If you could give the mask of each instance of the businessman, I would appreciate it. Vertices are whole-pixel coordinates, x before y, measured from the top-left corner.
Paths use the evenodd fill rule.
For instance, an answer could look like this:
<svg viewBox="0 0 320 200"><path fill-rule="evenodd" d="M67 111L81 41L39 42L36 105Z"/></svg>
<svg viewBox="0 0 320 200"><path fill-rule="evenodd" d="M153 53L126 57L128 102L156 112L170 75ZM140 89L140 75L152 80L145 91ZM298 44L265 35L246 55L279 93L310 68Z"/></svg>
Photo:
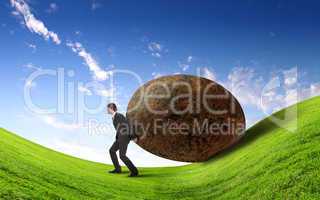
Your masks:
<svg viewBox="0 0 320 200"><path fill-rule="evenodd" d="M112 115L113 124L116 130L116 140L113 144L109 150L111 159L115 168L114 170L108 172L111 173L121 173L121 167L119 164L116 152L119 150L119 156L120 158L130 171L130 173L129 177L133 177L138 176L138 170L126 155L128 145L130 141L130 140L135 139L135 137L130 130L130 127L128 121L125 116L120 113L117 112L117 108L116 104L110 102L107 106L107 112Z"/></svg>

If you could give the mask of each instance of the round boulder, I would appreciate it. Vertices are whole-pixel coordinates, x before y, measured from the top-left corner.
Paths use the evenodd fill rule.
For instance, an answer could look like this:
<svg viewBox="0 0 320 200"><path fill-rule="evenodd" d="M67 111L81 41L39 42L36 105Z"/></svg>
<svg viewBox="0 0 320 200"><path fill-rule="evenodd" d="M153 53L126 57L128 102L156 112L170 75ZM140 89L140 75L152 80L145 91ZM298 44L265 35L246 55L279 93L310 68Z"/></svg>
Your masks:
<svg viewBox="0 0 320 200"><path fill-rule="evenodd" d="M137 144L144 149L158 156L176 161L191 162L199 162L208 160L211 157L229 147L238 141L245 131L245 118L244 113L239 103L236 99L230 92L220 85L211 80L200 77L188 75L173 75L169 76L164 76L150 81L139 88L134 94L129 102L127 109L127 117L133 130L138 137Z"/></svg>

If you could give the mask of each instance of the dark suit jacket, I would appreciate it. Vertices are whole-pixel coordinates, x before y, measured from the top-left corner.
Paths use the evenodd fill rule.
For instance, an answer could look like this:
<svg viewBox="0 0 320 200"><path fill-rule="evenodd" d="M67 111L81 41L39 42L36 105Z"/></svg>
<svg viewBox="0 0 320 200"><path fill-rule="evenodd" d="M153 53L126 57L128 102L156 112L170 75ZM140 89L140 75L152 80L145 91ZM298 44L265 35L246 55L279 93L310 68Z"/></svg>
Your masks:
<svg viewBox="0 0 320 200"><path fill-rule="evenodd" d="M121 138L121 139L130 140L134 138L130 130L130 126L128 121L126 117L120 113L117 112L114 117L113 120L113 124L116 130L116 138L117 140Z"/></svg>

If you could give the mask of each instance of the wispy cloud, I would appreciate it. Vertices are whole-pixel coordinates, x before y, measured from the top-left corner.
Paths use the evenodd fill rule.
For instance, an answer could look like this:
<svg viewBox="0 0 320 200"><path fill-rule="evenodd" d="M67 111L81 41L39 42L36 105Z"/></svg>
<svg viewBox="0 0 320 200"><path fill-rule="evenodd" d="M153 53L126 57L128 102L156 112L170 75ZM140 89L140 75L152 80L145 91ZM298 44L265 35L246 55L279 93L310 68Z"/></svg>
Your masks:
<svg viewBox="0 0 320 200"><path fill-rule="evenodd" d="M155 57L160 58L162 57L163 47L160 43L154 42L150 42L148 45L148 50L150 51L151 55Z"/></svg>
<svg viewBox="0 0 320 200"><path fill-rule="evenodd" d="M181 63L179 60L178 65L181 69L183 71L187 71L185 70L189 69L190 65L185 63Z"/></svg>
<svg viewBox="0 0 320 200"><path fill-rule="evenodd" d="M227 78L227 82L223 83L227 89L229 89L238 99L242 105L253 105L257 107L260 107L260 102L259 100L261 95L261 91L263 87L263 81L262 77L256 74L254 69L246 67L236 67L232 69Z"/></svg>
<svg viewBox="0 0 320 200"><path fill-rule="evenodd" d="M298 72L297 67L294 67L294 68L287 70L283 71L284 77L284 82L286 86L291 86L295 84L296 83L297 83Z"/></svg>
<svg viewBox="0 0 320 200"><path fill-rule="evenodd" d="M51 14L57 12L59 8L57 4L55 3L51 3L50 2L49 7L46 11L47 13Z"/></svg>
<svg viewBox="0 0 320 200"><path fill-rule="evenodd" d="M91 4L91 10L95 11L96 10L99 8L103 7L102 6L100 3L94 0L93 0Z"/></svg>
<svg viewBox="0 0 320 200"><path fill-rule="evenodd" d="M222 85L234 95L243 107L245 111L254 110L258 113L268 115L305 99L315 96L320 95L320 83L310 83L309 85L301 86L298 81L298 72L297 67L283 70L278 70L269 74L265 74L263 77L252 68L246 67L233 67L229 73L226 80L217 80L216 73L211 69L207 67L201 68L201 75L217 82ZM247 123L251 125L261 118L248 115L247 118Z"/></svg>
<svg viewBox="0 0 320 200"><path fill-rule="evenodd" d="M102 81L104 81L108 79L113 75L113 71L112 70L108 70L108 71L102 69L99 64L87 50L83 47L81 43L77 42L73 43L74 42L67 42L67 46L71 48L73 52L74 52L83 59L84 63L86 64L93 75L93 79L95 82L93 89L94 93L97 95L104 97L110 98L114 97L114 95L115 89L113 85L110 85L110 88L106 88L105 85L102 85L97 82ZM84 87L79 87L78 90L85 93L87 95L88 95L92 94L90 90L89 89Z"/></svg>
<svg viewBox="0 0 320 200"><path fill-rule="evenodd" d="M155 42L151 42L150 44L149 42L148 49L151 51L162 51L163 48L161 44Z"/></svg>
<svg viewBox="0 0 320 200"><path fill-rule="evenodd" d="M267 76L265 76L265 81L261 76L256 73L254 69L249 68L245 67L237 67L232 69L228 76L228 80L225 82L221 82L226 88L230 90L235 97L239 100L242 105L253 106L267 113L271 113L296 103L303 100L320 94L320 83L310 83L309 85L302 87L298 84L298 71L296 66L290 69L280 71L279 74Z"/></svg>
<svg viewBox="0 0 320 200"><path fill-rule="evenodd" d="M42 68L40 67L35 66L33 63L29 63L25 65L23 65L24 68L32 70L42 70Z"/></svg>
<svg viewBox="0 0 320 200"><path fill-rule="evenodd" d="M41 36L45 39L47 40L51 39L55 44L60 44L61 42L58 35L54 32L53 31L49 31L42 21L39 20L32 14L28 5L24 0L10 0L12 7L14 7L18 13L18 14L22 16L24 20L24 22L27 28L32 32L37 34Z"/></svg>
<svg viewBox="0 0 320 200"><path fill-rule="evenodd" d="M88 53L84 47L83 47L81 43L77 42L73 43L71 42L67 42L67 46L71 48L73 52L74 52L83 59L85 63L89 68L89 69L93 74L94 79L98 81L102 81L106 80L112 75L112 71L106 71L102 69L101 68L98 63L92 56L89 52Z"/></svg>
<svg viewBox="0 0 320 200"><path fill-rule="evenodd" d="M31 12L30 8L27 3L23 0L10 0L11 4L16 10L11 14L22 16L25 24L30 31L36 33L40 35L47 40L50 39L56 43L56 44L60 44L61 42L57 34L54 32L47 29L43 22L35 18L35 17ZM66 45L71 48L73 52L74 52L83 59L85 65L87 65L89 69L93 76L94 81L104 81L108 79L112 75L112 71L106 71L101 68L98 63L89 52L88 53L81 43L77 42L67 42ZM114 88L107 89L98 87L94 90L97 95L108 97L112 96L111 94L114 90ZM89 95L91 91L87 89L83 88L78 88L79 91L87 94L85 95ZM50 6L51 11L57 10L58 7L55 3L51 3ZM31 64L25 66L30 69L42 70L35 67ZM36 46L33 44L26 44L35 51Z"/></svg>
<svg viewBox="0 0 320 200"><path fill-rule="evenodd" d="M316 96L320 95L320 82L316 83L314 83L310 85L310 88L311 96Z"/></svg>
<svg viewBox="0 0 320 200"><path fill-rule="evenodd" d="M10 13L14 16L19 16L21 14L17 11L13 11Z"/></svg>
<svg viewBox="0 0 320 200"><path fill-rule="evenodd" d="M93 95L92 94L91 89L90 91L87 87L83 86L79 85L81 86L78 86L78 91L83 93L89 96Z"/></svg>
<svg viewBox="0 0 320 200"><path fill-rule="evenodd" d="M103 85L98 83L99 82L92 82L92 84L90 88L83 85L79 85L78 87L78 91L83 93L88 96L92 96L93 94L93 92L97 95L104 97L110 98L114 97L115 93L115 88L113 87L107 88Z"/></svg>
<svg viewBox="0 0 320 200"><path fill-rule="evenodd" d="M79 36L80 34L81 36L81 31L78 30L74 32L74 34Z"/></svg>
<svg viewBox="0 0 320 200"><path fill-rule="evenodd" d="M216 79L216 75L214 71L214 70L207 68L209 67L204 67L202 68L201 68L203 76L208 79L215 81Z"/></svg>
<svg viewBox="0 0 320 200"><path fill-rule="evenodd" d="M114 92L114 87L112 87L108 89L102 88L98 89L100 88L96 88L95 93L96 91L97 95L104 97L109 97L107 98L112 97L114 97L115 91Z"/></svg>
<svg viewBox="0 0 320 200"><path fill-rule="evenodd" d="M44 115L46 116L40 115L42 116L39 116L42 121L48 125L49 125L55 128L60 129L64 129L69 131L78 129L83 128L84 128L84 126L80 124L72 123L67 123L63 121L58 120L56 117L50 116Z"/></svg>
<svg viewBox="0 0 320 200"><path fill-rule="evenodd" d="M158 72L152 72L152 76L153 78L157 78L162 76L164 75Z"/></svg>
<svg viewBox="0 0 320 200"><path fill-rule="evenodd" d="M95 148L85 145L79 143L75 141L68 142L68 141L57 139L53 139L53 140L49 142L46 146L55 150L80 158L98 162L105 163L111 163L111 161L109 157L105 156L105 152L101 152L99 151Z"/></svg>
<svg viewBox="0 0 320 200"><path fill-rule="evenodd" d="M307 86L303 88L300 88L298 95L299 95L299 99L302 100L312 97L316 96L320 96L320 82L314 82L316 83L311 83L310 86Z"/></svg>
<svg viewBox="0 0 320 200"><path fill-rule="evenodd" d="M190 65L191 64L193 60L193 56L189 56L182 62L178 61L178 65L181 69L183 71L187 71L189 69Z"/></svg>
<svg viewBox="0 0 320 200"><path fill-rule="evenodd" d="M28 43L26 43L28 47L32 49L32 52L35 52L37 48L38 47L34 44Z"/></svg>

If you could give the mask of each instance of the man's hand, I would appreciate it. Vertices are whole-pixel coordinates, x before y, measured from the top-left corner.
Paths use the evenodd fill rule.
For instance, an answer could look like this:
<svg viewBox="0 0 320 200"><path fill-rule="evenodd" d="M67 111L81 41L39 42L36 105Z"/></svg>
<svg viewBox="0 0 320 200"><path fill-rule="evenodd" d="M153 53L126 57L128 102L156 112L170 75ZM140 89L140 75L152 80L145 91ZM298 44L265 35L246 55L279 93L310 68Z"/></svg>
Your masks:
<svg viewBox="0 0 320 200"><path fill-rule="evenodd" d="M133 138L133 140L136 144L139 140L137 136L134 140Z"/></svg>

